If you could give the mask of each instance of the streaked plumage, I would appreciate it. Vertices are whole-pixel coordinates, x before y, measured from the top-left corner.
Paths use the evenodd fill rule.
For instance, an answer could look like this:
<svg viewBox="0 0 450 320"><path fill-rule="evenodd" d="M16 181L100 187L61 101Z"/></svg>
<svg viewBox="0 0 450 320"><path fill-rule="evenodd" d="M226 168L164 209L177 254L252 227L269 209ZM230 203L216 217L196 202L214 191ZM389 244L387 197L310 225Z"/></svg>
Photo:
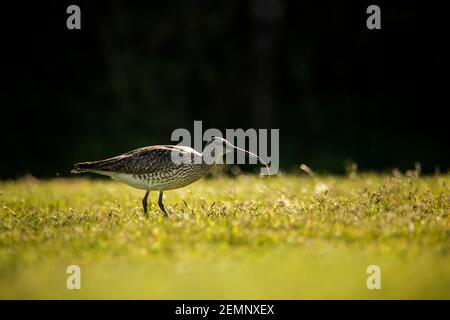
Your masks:
<svg viewBox="0 0 450 320"><path fill-rule="evenodd" d="M167 190L180 188L190 184L198 180L208 173L213 166L202 162L198 164L192 163L174 163L171 158L172 152L183 153L191 159L197 158L201 159L202 155L192 148L179 146L161 145L137 149L109 159L99 161L79 163L75 165L74 173L89 171L109 176L114 179L125 183L135 188L147 190Z"/></svg>
<svg viewBox="0 0 450 320"><path fill-rule="evenodd" d="M91 172L109 176L114 179L122 182L136 188L146 190L146 194L142 202L145 214L147 214L147 198L150 191L160 191L158 204L165 215L167 215L166 211L162 202L163 191L180 188L188 185L204 177L213 167L216 162L205 161L204 154L212 154L216 160L233 148L237 148L224 139L220 138L212 138L205 147L204 153L202 154L191 148L182 146L166 145L161 145L145 147L131 151L115 157L103 160L90 162L84 162L75 164L72 173ZM189 161L182 161L176 159L191 160Z"/></svg>

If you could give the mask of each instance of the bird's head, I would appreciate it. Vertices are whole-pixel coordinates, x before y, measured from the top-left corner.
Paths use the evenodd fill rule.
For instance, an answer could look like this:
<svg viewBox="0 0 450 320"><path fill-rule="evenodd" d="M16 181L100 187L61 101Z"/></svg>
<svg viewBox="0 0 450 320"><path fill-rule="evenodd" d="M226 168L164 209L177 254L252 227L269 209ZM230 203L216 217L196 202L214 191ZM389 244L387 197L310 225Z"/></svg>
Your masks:
<svg viewBox="0 0 450 320"><path fill-rule="evenodd" d="M245 153L259 160L263 164L265 165L268 171L266 172L270 172L267 163L255 154L244 149L235 146L225 139L220 137L212 137L206 144L203 153L203 158L206 163L211 164L216 163L220 160L222 156L234 150L237 150Z"/></svg>
<svg viewBox="0 0 450 320"><path fill-rule="evenodd" d="M227 153L232 152L235 147L229 142L227 140L220 137L212 137L206 144L203 153L204 157L210 157L211 159L214 163Z"/></svg>

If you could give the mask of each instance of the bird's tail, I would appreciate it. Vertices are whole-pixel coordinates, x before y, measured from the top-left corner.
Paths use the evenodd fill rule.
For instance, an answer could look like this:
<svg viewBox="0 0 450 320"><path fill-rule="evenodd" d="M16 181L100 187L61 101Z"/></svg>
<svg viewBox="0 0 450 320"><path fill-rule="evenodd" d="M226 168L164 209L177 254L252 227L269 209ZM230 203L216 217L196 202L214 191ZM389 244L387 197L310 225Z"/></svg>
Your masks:
<svg viewBox="0 0 450 320"><path fill-rule="evenodd" d="M78 163L74 164L74 168L75 169L71 170L71 173L77 174L75 173L87 172L95 170L98 166L95 162L81 162L83 163Z"/></svg>
<svg viewBox="0 0 450 320"><path fill-rule="evenodd" d="M112 158L103 160L88 162L75 163L74 168L71 172L72 173L90 172L94 171L98 173L104 172L108 172L114 169L117 164L120 163L120 158L114 157L116 158Z"/></svg>
<svg viewBox="0 0 450 320"><path fill-rule="evenodd" d="M88 162L75 163L74 168L71 172L73 173L90 172L92 172L101 173L113 171L121 163L122 159L122 157L113 157L115 158L111 158L103 160Z"/></svg>

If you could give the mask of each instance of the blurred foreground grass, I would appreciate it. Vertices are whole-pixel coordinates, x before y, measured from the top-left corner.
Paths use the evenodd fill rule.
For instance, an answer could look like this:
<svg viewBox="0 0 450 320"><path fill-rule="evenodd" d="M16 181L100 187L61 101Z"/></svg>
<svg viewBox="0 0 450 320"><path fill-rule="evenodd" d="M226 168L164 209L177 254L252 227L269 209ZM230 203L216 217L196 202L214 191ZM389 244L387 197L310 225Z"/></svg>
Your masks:
<svg viewBox="0 0 450 320"><path fill-rule="evenodd" d="M165 193L165 204L171 214L169 219L163 219L155 202L158 194L151 192L152 204L148 220L142 217L141 203L143 192L113 181L80 179L60 179L41 181L30 178L14 181L0 182L0 298L112 298L173 299L272 299L335 298L339 299L450 298L449 216L450 210L450 176L422 177L398 174L394 175L364 175L348 177L323 176L315 178L288 175L266 179L249 176L203 180L185 188ZM66 290L66 267L73 264L81 266L81 290ZM366 286L366 267L373 264L381 267L381 290L368 290Z"/></svg>

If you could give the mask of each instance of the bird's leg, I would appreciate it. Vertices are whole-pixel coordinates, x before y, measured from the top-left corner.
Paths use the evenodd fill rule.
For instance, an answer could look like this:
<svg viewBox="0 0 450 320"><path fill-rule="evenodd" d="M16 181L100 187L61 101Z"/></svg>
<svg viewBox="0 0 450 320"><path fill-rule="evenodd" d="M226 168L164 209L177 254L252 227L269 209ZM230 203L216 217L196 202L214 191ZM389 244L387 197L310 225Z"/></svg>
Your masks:
<svg viewBox="0 0 450 320"><path fill-rule="evenodd" d="M147 201L149 194L149 192L151 191L147 190L145 195L142 201L143 208L144 212L144 215L147 216L148 214Z"/></svg>
<svg viewBox="0 0 450 320"><path fill-rule="evenodd" d="M163 212L166 217L168 216L168 215L164 206L163 201L163 191L160 191L159 195L158 204L160 208Z"/></svg>

